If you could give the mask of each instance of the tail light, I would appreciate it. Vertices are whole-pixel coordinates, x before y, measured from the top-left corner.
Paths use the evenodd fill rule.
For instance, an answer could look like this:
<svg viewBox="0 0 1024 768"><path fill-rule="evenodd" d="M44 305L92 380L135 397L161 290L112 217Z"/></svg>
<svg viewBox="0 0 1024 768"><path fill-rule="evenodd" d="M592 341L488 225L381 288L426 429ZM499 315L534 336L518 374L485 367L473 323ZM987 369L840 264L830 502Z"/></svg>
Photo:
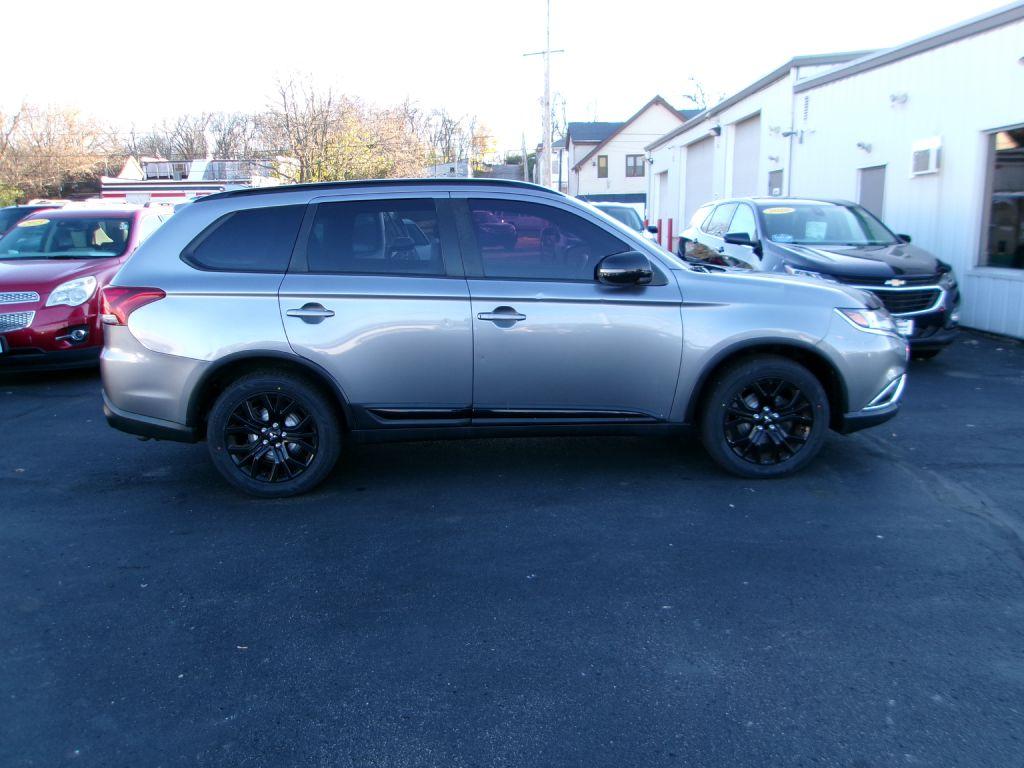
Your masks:
<svg viewBox="0 0 1024 768"><path fill-rule="evenodd" d="M141 307L164 298L167 294L159 288L139 287L106 286L102 292L102 302L101 306L102 322L108 325L126 325L130 314Z"/></svg>

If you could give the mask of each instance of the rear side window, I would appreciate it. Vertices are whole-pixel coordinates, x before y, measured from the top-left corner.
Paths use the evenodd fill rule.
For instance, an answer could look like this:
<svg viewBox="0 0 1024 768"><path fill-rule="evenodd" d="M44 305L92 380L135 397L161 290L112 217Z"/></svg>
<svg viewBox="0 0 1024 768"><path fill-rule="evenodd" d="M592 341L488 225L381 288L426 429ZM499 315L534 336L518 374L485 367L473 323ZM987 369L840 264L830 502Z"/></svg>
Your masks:
<svg viewBox="0 0 1024 768"><path fill-rule="evenodd" d="M727 233L730 222L737 208L737 204L733 203L727 203L717 207L702 229L711 236L722 237Z"/></svg>
<svg viewBox="0 0 1024 768"><path fill-rule="evenodd" d="M305 209L305 205L294 205L248 209L227 214L205 230L183 252L182 259L191 266L212 271L281 273L286 272Z"/></svg>
<svg viewBox="0 0 1024 768"><path fill-rule="evenodd" d="M713 207L712 205L703 205L697 209L691 218L689 224L691 228L700 228L707 218Z"/></svg>
<svg viewBox="0 0 1024 768"><path fill-rule="evenodd" d="M308 271L316 273L442 275L444 271L439 225L434 202L429 199L324 202L318 206L310 232L306 252Z"/></svg>

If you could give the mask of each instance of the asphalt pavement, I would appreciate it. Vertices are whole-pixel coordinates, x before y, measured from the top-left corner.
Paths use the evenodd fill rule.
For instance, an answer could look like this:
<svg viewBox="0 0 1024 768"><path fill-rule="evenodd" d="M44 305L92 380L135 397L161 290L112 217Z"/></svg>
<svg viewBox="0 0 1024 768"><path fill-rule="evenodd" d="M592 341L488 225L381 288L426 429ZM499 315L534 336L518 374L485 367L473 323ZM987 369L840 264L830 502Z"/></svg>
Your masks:
<svg viewBox="0 0 1024 768"><path fill-rule="evenodd" d="M966 333L934 361L913 364L903 414L886 425L847 437L832 435L820 458L800 476L753 483L722 474L694 441L630 438L518 439L351 447L325 487L297 499L257 502L225 486L208 461L205 446L139 441L104 424L96 372L5 377L0 387L0 766L242 766L421 767L842 766L848 768L1024 765L1024 345Z"/></svg>

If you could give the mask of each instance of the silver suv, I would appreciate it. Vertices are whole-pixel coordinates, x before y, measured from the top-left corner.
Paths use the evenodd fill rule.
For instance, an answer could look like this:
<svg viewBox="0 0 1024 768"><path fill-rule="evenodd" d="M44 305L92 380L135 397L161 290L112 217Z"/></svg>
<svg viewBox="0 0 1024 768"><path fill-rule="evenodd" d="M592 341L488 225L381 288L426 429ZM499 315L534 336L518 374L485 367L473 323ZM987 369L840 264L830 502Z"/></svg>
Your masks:
<svg viewBox="0 0 1024 768"><path fill-rule="evenodd" d="M600 211L561 194L527 183L462 180L411 180L336 183L226 192L199 200L178 213L141 247L104 292L105 347L101 359L106 418L114 427L142 436L193 442L206 438L213 463L230 483L256 496L285 496L310 490L330 473L344 442L560 434L654 434L697 427L710 456L725 469L746 477L776 477L802 468L816 456L830 427L844 433L885 421L897 412L905 380L908 346L876 298L862 291L799 276L718 272L687 264Z"/></svg>

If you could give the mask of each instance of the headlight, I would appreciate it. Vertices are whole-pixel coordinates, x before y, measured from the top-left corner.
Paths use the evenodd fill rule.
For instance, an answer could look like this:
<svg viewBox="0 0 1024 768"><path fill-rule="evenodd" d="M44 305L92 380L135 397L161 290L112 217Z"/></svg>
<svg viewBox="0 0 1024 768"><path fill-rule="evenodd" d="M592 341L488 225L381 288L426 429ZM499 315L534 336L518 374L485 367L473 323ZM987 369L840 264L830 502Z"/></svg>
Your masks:
<svg viewBox="0 0 1024 768"><path fill-rule="evenodd" d="M939 283L940 287L948 291L953 290L958 286L954 274L951 272L945 272L940 276Z"/></svg>
<svg viewBox="0 0 1024 768"><path fill-rule="evenodd" d="M898 335L895 323L886 309L852 309L836 308L837 312L852 325L860 330L871 333Z"/></svg>
<svg viewBox="0 0 1024 768"><path fill-rule="evenodd" d="M57 286L50 294L45 306L67 305L72 307L79 306L89 300L95 292L97 284L96 278L92 276L87 276L65 282Z"/></svg>
<svg viewBox="0 0 1024 768"><path fill-rule="evenodd" d="M833 277L818 272L797 268L787 264L783 266L787 274L808 277L819 279L831 282L836 282Z"/></svg>

